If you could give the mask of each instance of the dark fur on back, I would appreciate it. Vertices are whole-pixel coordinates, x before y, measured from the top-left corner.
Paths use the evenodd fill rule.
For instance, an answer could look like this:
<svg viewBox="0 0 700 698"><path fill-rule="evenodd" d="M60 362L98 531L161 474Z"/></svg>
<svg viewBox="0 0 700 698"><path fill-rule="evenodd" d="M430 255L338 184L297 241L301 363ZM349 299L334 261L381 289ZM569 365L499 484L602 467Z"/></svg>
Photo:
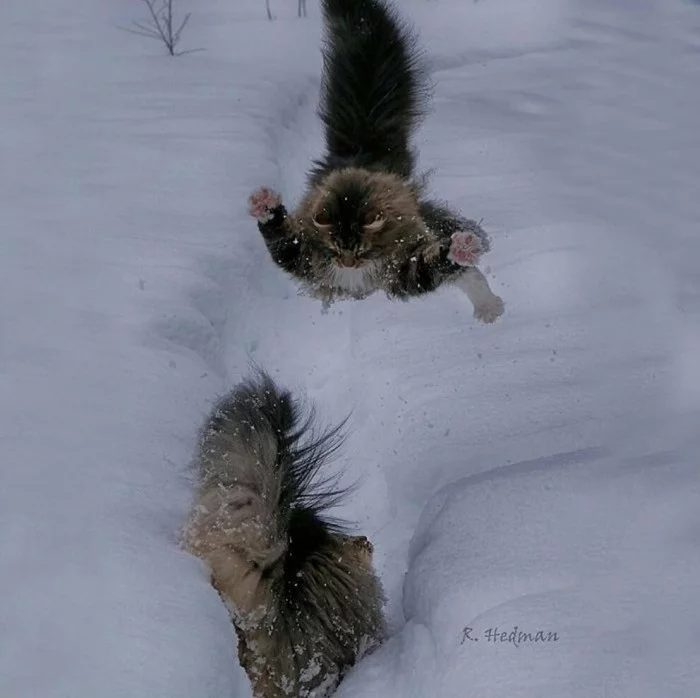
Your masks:
<svg viewBox="0 0 700 698"><path fill-rule="evenodd" d="M201 435L199 457L201 483L196 506L186 531L187 548L209 563L213 583L231 611L239 638L239 657L251 679L256 697L273 698L284 696L320 696L335 684L363 651L377 643L383 635L382 591L371 565L371 546L365 537L350 536L339 521L327 517L327 512L343 495L335 477L322 476L319 472L342 444L341 425L319 431L313 408L305 410L302 402L278 387L268 375L261 372L238 386L216 406Z"/></svg>
<svg viewBox="0 0 700 698"><path fill-rule="evenodd" d="M324 75L319 113L324 125L327 153L324 159L317 163L314 172L315 179L334 168L352 166L391 172L401 177L412 177L414 168L414 160L410 144L413 130L425 113L429 90L415 36L394 10L379 0L322 0L326 32L324 51Z"/></svg>

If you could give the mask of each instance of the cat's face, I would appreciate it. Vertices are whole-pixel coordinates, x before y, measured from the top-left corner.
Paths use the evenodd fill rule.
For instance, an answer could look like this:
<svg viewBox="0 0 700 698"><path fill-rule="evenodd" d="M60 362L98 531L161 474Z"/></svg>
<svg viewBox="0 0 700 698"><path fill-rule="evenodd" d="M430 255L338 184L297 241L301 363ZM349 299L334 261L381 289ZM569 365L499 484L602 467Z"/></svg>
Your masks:
<svg viewBox="0 0 700 698"><path fill-rule="evenodd" d="M362 268L383 257L395 247L399 233L411 216L416 217L412 206L404 206L410 210L402 211L401 202L409 198L406 187L398 180L387 181L386 175L378 175L360 170L346 170L332 174L320 187L309 211L314 242L334 266L345 268Z"/></svg>
<svg viewBox="0 0 700 698"><path fill-rule="evenodd" d="M332 263L340 267L353 268L360 268L364 266L379 254L377 244L380 232L387 226L386 214L378 208L373 200L371 187L352 181L338 190L331 190L321 199L312 215L312 223L316 232L315 238L323 247L325 253Z"/></svg>

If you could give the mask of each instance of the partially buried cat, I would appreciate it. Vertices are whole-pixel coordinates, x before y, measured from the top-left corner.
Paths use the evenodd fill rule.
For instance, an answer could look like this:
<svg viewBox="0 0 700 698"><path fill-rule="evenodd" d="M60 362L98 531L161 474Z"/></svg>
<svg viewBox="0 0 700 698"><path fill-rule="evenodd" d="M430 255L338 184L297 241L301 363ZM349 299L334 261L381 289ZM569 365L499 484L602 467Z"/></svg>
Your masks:
<svg viewBox="0 0 700 698"><path fill-rule="evenodd" d="M323 301L325 306L338 299L361 299L381 289L390 297L405 299L435 290L444 283L456 283L472 301L475 317L490 324L505 312L503 300L493 293L476 264L490 246L486 233L476 221L466 219L442 203L424 198L421 180L415 175L415 157L410 146L412 135L425 110L429 91L414 36L394 10L379 0L322 0L325 29L323 86L319 112L325 128L326 156L313 164L306 193L295 211L289 213L276 192L263 186L250 196L249 206L274 262L298 280L306 293Z"/></svg>
<svg viewBox="0 0 700 698"><path fill-rule="evenodd" d="M374 650L385 639L384 595L373 565L373 547L366 537L353 535L339 520L328 515L329 509L341 501L344 493L325 469L343 442L343 424L323 430L312 407L299 396L280 387L261 370L236 387L217 404L201 432L197 458L199 484L196 501L183 535L187 550L207 562L212 582L228 608L238 637L238 658L250 678L255 698L321 698L332 691L350 668L365 654Z"/></svg>

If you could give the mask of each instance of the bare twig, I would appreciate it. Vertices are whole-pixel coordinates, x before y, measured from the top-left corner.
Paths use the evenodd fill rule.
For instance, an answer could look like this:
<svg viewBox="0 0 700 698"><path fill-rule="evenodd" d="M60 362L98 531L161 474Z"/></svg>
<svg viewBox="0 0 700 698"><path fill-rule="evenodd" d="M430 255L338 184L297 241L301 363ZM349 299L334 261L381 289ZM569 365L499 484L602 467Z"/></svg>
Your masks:
<svg viewBox="0 0 700 698"><path fill-rule="evenodd" d="M185 51L177 51L176 49L180 41L182 33L190 18L191 13L187 13L175 30L173 0L142 0L148 10L150 17L147 22L132 22L133 26L124 30L138 35L162 41L171 56L181 55L203 49L196 49Z"/></svg>
<svg viewBox="0 0 700 698"><path fill-rule="evenodd" d="M307 17L307 13L306 0L298 0L298 17Z"/></svg>
<svg viewBox="0 0 700 698"><path fill-rule="evenodd" d="M270 4L270 0L266 0L266 8L268 20L272 21L273 17L271 11Z"/></svg>
<svg viewBox="0 0 700 698"><path fill-rule="evenodd" d="M160 39L160 35L149 30L143 29L136 24L137 28L124 28L124 30L136 35L143 36L151 38Z"/></svg>

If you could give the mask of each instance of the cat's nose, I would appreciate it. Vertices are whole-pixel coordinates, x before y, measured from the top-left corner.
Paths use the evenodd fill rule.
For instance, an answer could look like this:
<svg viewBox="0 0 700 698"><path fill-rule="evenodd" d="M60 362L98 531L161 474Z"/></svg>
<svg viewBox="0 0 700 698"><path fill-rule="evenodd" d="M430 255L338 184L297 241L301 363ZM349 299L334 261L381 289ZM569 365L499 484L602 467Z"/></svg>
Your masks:
<svg viewBox="0 0 700 698"><path fill-rule="evenodd" d="M351 252L342 252L340 257L340 261L343 266L350 267L356 266L357 260L355 255Z"/></svg>

